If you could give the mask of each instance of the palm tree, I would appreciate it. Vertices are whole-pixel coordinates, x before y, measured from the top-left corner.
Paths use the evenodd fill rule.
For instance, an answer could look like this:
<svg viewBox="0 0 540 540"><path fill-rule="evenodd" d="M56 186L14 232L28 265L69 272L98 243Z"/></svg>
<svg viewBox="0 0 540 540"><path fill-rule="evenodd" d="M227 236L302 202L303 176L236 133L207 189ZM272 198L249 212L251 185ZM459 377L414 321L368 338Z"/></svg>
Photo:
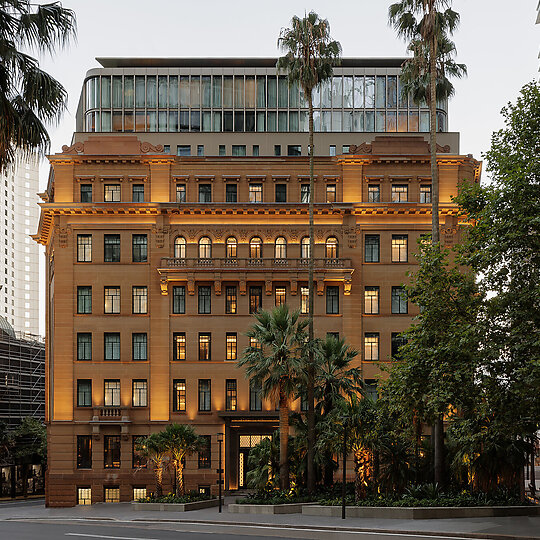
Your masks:
<svg viewBox="0 0 540 540"><path fill-rule="evenodd" d="M193 427L185 425L173 423L166 426L162 433L165 447L172 459L172 462L175 469L176 487L176 495L181 496L185 494L184 478L183 474L185 457L192 453L202 449L203 441L196 433Z"/></svg>
<svg viewBox="0 0 540 540"><path fill-rule="evenodd" d="M40 69L38 61L22 50L34 50L40 53L54 53L55 49L67 45L76 33L76 24L74 11L65 8L58 2L40 5L26 0L0 0L0 19L2 29L0 37L0 172L5 171L8 165L13 161L17 148L27 151L47 152L50 144L49 136L45 127L46 123L57 121L66 107L67 93L63 86L46 72Z"/></svg>
<svg viewBox="0 0 540 540"><path fill-rule="evenodd" d="M306 337L305 331L308 321L299 319L299 311L289 312L288 305L280 305L270 312L262 311L254 315L256 321L246 334L249 338L255 339L258 346L251 346L246 348L238 366L246 368L246 377L256 384L262 386L262 394L264 398L277 399L279 403L280 456L280 488L288 491L290 484L288 454L289 424L289 404L297 389L297 383L303 362L302 353Z"/></svg>
<svg viewBox="0 0 540 540"><path fill-rule="evenodd" d="M317 369L315 380L315 397L318 403L316 408L323 418L329 416L332 412L345 398L355 395L359 390L361 382L361 376L358 368L351 368L350 364L359 352L346 345L345 339L339 339L329 336L319 343ZM334 463L331 451L326 451L324 457L324 485L331 485L333 481Z"/></svg>
<svg viewBox="0 0 540 540"><path fill-rule="evenodd" d="M157 497L161 497L163 493L163 470L168 456L168 452L162 432L157 432L150 435L137 441L136 448L139 453L148 461L152 463L156 482L156 493Z"/></svg>
<svg viewBox="0 0 540 540"><path fill-rule="evenodd" d="M438 46L454 32L459 22L459 14L450 8L451 0L401 0L389 7L389 21L400 36L410 41L409 50L415 54L412 63L416 72L420 78L429 78L429 92L425 91L424 96L430 108L430 143L432 187L432 243L439 244L439 192L438 173L436 155L436 112L437 94L437 62L439 55Z"/></svg>
<svg viewBox="0 0 540 540"><path fill-rule="evenodd" d="M313 342L314 336L313 324L314 306L314 140L313 115L313 89L332 76L334 66L340 63L341 47L340 43L330 38L330 25L326 19L321 19L313 10L302 18L294 16L291 21L291 28L281 29L278 46L286 54L277 61L277 68L288 72L289 84L298 84L308 102L309 114L309 164L310 176L309 209L309 258L308 279L309 301L309 340ZM309 355L309 371L310 375L307 387L308 409L308 490L313 493L315 485L314 466L315 424L314 401L314 355Z"/></svg>

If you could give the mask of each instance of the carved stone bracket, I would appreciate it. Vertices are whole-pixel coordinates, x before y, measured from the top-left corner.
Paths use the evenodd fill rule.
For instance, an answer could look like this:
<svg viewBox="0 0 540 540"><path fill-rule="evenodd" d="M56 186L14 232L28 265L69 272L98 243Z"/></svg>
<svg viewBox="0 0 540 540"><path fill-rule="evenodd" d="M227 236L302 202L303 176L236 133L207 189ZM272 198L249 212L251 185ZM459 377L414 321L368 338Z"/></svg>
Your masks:
<svg viewBox="0 0 540 540"><path fill-rule="evenodd" d="M68 245L68 237L71 231L71 227L62 228L58 227L56 231L59 241L59 247L62 248L66 248Z"/></svg>
<svg viewBox="0 0 540 540"><path fill-rule="evenodd" d="M443 146L437 143L436 146L436 152L439 153L449 153L450 151L450 147L449 145L445 145ZM429 144L428 146L429 152L431 152L431 148Z"/></svg>
<svg viewBox="0 0 540 540"><path fill-rule="evenodd" d="M187 286L188 294L192 296L195 294L195 281L193 273L188 275Z"/></svg>
<svg viewBox="0 0 540 540"><path fill-rule="evenodd" d="M365 142L359 145L350 145L349 148L349 154L368 154L372 153L372 148L371 144Z"/></svg>
<svg viewBox="0 0 540 540"><path fill-rule="evenodd" d="M348 247L351 248L356 248L357 243L357 239L356 228L354 227L349 227L344 229L344 236L347 241Z"/></svg>
<svg viewBox="0 0 540 540"><path fill-rule="evenodd" d="M456 242L456 237L459 230L455 227L440 228L440 236L446 246L453 246Z"/></svg>
<svg viewBox="0 0 540 540"><path fill-rule="evenodd" d="M348 295L347 296L351 294L352 281L352 277L350 274L346 276L344 280L344 295Z"/></svg>
<svg viewBox="0 0 540 540"><path fill-rule="evenodd" d="M164 151L164 146L160 144L154 145L150 143L146 142L141 142L140 145L141 153L145 153L152 152L160 153Z"/></svg>
<svg viewBox="0 0 540 540"><path fill-rule="evenodd" d="M324 282L322 278L318 278L316 282L317 290L317 295L322 296L324 293Z"/></svg>
<svg viewBox="0 0 540 540"><path fill-rule="evenodd" d="M295 296L297 295L298 285L297 279L291 279L290 283L290 287L291 295Z"/></svg>
<svg viewBox="0 0 540 540"><path fill-rule="evenodd" d="M83 153L84 151L84 145L82 142L78 142L70 146L66 145L62 145L62 153L67 154L72 154Z"/></svg>
<svg viewBox="0 0 540 540"><path fill-rule="evenodd" d="M265 281L265 291L267 296L273 295L272 294L272 280L267 278Z"/></svg>
<svg viewBox="0 0 540 540"><path fill-rule="evenodd" d="M222 292L222 290L221 273L220 275L219 273L214 275L214 288L215 294L216 296L220 296Z"/></svg>
<svg viewBox="0 0 540 540"><path fill-rule="evenodd" d="M239 281L239 287L240 295L245 296L247 292L246 276L244 275L242 275Z"/></svg>
<svg viewBox="0 0 540 540"><path fill-rule="evenodd" d="M161 294L165 296L168 295L168 281L167 276L162 276L160 279L160 286Z"/></svg>

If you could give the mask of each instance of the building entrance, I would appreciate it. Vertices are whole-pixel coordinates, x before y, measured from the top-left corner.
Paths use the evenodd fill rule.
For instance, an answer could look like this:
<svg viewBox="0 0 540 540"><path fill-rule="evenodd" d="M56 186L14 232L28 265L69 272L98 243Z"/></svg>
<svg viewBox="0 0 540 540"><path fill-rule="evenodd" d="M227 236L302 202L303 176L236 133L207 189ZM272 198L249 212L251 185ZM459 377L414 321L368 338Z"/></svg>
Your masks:
<svg viewBox="0 0 540 540"><path fill-rule="evenodd" d="M265 435L254 434L250 435L239 435L238 474L238 485L239 489L248 487L247 474L250 469L249 468L248 460L249 454L252 448L266 438L270 438L270 435Z"/></svg>

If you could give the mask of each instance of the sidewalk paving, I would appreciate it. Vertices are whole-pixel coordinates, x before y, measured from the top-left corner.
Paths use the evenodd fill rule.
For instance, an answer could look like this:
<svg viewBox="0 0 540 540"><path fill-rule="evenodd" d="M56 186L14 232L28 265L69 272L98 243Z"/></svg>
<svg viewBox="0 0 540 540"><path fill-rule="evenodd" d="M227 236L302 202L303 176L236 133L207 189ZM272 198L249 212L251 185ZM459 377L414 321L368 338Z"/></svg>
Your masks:
<svg viewBox="0 0 540 540"><path fill-rule="evenodd" d="M235 502L235 497L226 497L223 512L219 515L217 507L187 512L133 511L130 503L100 504L67 508L48 508L33 501L29 506L22 501L15 501L21 504L0 505L0 520L30 519L35 520L107 520L125 522L150 521L203 523L281 526L285 527L338 528L393 532L436 533L450 536L470 533L479 538L521 538L540 539L540 517L507 517L418 520L349 518L343 520L338 518L319 516L305 516L300 514L278 515L229 514L225 505Z"/></svg>

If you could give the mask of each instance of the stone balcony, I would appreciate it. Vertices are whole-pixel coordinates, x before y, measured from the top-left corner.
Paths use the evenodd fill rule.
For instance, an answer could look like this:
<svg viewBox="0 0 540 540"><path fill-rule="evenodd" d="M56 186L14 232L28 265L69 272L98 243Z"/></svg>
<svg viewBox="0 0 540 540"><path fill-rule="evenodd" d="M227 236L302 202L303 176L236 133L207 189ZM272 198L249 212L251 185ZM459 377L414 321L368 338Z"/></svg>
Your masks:
<svg viewBox="0 0 540 540"><path fill-rule="evenodd" d="M121 434L125 440L129 433L129 425L131 421L129 413L129 408L116 406L101 406L93 408L93 415L91 421L93 437L99 439L101 426L109 425L120 426L121 430Z"/></svg>
<svg viewBox="0 0 540 540"><path fill-rule="evenodd" d="M215 295L221 294L221 280L232 280L239 281L241 295L246 294L246 281L264 281L266 285L266 294L272 294L272 281L289 281L291 285L291 295L297 294L297 281L307 281L308 275L309 260L304 258L162 258L158 271L160 278L162 295L168 295L168 283L178 281L187 282L187 292L191 295L195 294L195 282L199 280L214 280ZM343 258L316 258L314 262L314 276L318 295L324 294L324 281L340 281L344 283L344 294L350 294L353 269L351 259Z"/></svg>

